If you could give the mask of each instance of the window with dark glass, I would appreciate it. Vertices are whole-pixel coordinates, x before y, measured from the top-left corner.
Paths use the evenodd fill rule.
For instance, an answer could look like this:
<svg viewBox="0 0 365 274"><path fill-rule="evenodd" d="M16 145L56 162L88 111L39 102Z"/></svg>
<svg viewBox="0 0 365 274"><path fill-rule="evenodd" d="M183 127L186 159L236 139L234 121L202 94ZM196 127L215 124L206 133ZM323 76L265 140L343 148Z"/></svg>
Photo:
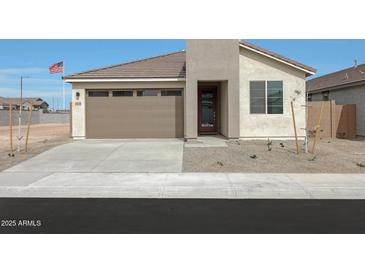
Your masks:
<svg viewBox="0 0 365 274"><path fill-rule="evenodd" d="M107 91L89 91L88 94L89 97L107 97L109 96L109 92Z"/></svg>
<svg viewBox="0 0 365 274"><path fill-rule="evenodd" d="M162 90L161 92L161 96L182 96L182 91L180 90Z"/></svg>
<svg viewBox="0 0 365 274"><path fill-rule="evenodd" d="M270 114L282 114L283 112L283 82L281 81L267 81L267 113Z"/></svg>
<svg viewBox="0 0 365 274"><path fill-rule="evenodd" d="M253 114L265 114L266 112L265 88L265 81L250 81L250 113Z"/></svg>
<svg viewBox="0 0 365 274"><path fill-rule="evenodd" d="M283 81L250 81L250 114L283 114Z"/></svg>
<svg viewBox="0 0 365 274"><path fill-rule="evenodd" d="M137 96L158 96L159 91L157 90L141 90L137 91Z"/></svg>
<svg viewBox="0 0 365 274"><path fill-rule="evenodd" d="M324 101L328 101L329 99L329 93L327 90L326 92L322 92L322 100Z"/></svg>
<svg viewBox="0 0 365 274"><path fill-rule="evenodd" d="M122 91L113 91L113 97L129 97L133 96L133 91L129 90L124 90Z"/></svg>

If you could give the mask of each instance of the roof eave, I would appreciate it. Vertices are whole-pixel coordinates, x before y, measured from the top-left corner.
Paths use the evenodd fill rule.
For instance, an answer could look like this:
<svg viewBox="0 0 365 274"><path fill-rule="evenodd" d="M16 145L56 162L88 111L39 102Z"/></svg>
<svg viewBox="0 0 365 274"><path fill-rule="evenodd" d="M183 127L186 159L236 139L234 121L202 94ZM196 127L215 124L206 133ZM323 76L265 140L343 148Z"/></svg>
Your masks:
<svg viewBox="0 0 365 274"><path fill-rule="evenodd" d="M63 77L63 80L68 83L79 82L173 82L184 81L187 79L183 77L176 77L172 78L168 77L164 78L119 78L103 77L83 77L85 78L79 77L74 77L70 78L66 77Z"/></svg>

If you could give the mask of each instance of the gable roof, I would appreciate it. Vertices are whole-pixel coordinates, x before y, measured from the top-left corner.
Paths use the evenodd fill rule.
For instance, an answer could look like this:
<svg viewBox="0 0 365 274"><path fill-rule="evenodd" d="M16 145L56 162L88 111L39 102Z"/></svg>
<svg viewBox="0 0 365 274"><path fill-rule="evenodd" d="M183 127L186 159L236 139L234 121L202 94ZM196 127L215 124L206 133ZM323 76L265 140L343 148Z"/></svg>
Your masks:
<svg viewBox="0 0 365 274"><path fill-rule="evenodd" d="M357 84L363 82L365 83L365 64L362 64L355 67L355 66L342 70L325 75L321 76L322 77L315 78L306 82L306 91L311 93L323 91L332 89L340 87L344 85L348 85Z"/></svg>
<svg viewBox="0 0 365 274"><path fill-rule="evenodd" d="M135 78L185 78L186 73L185 64L186 57L185 51L176 52L153 57L135 61L124 63L108 66L64 76L63 79L91 79L102 78L106 79L111 78L128 78L126 79Z"/></svg>
<svg viewBox="0 0 365 274"><path fill-rule="evenodd" d="M316 74L316 69L293 60L276 53L273 52L250 43L246 41L240 41L240 46L247 49L263 55L265 56L273 59L286 64L290 66L294 67L305 72L307 76Z"/></svg>
<svg viewBox="0 0 365 274"><path fill-rule="evenodd" d="M85 81L93 79L102 79L106 81L111 81L115 79L121 80L140 79L185 79L186 75L186 55L185 51L181 51L138 60L94 69L68 75L63 77L64 80L71 82L75 80ZM313 68L300 63L252 44L245 41L240 41L240 46L281 62L305 72L307 76L315 74L316 70Z"/></svg>

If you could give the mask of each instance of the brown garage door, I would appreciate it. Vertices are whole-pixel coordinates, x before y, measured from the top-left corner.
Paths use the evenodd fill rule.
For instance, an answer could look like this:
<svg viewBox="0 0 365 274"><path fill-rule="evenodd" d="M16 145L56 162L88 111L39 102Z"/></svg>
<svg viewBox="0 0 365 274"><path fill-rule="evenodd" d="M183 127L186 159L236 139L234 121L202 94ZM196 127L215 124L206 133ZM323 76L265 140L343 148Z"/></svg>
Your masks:
<svg viewBox="0 0 365 274"><path fill-rule="evenodd" d="M88 90L86 98L86 138L158 138L183 137L183 98L181 90L167 90L121 91L96 91Z"/></svg>

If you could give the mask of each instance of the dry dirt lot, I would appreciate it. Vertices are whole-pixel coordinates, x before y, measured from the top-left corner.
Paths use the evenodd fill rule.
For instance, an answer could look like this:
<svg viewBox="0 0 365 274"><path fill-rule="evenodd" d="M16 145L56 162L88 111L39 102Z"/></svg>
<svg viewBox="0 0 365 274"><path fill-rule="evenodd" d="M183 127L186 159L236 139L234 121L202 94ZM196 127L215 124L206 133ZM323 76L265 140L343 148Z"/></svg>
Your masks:
<svg viewBox="0 0 365 274"><path fill-rule="evenodd" d="M26 154L24 151L26 127L22 127L22 135L24 135L21 141L21 145L22 151L19 153L15 151L14 153L14 157L9 157L10 149L9 127L0 127L0 171L8 168L20 162L30 158L55 146L69 142L71 140L69 137L69 124L34 124L36 125L31 125L28 144L28 151ZM17 146L18 127L13 127L13 146L15 150Z"/></svg>
<svg viewBox="0 0 365 274"><path fill-rule="evenodd" d="M268 152L267 141L232 141L228 142L228 147L204 148L184 148L183 172L244 172L289 173L365 173L365 167L360 166L365 164L365 138L359 138L355 140L345 140L341 139L329 140L321 140L316 147L315 155L302 153L298 155L295 152L295 145L294 141L272 141L272 150ZM285 147L280 146L281 142Z"/></svg>

